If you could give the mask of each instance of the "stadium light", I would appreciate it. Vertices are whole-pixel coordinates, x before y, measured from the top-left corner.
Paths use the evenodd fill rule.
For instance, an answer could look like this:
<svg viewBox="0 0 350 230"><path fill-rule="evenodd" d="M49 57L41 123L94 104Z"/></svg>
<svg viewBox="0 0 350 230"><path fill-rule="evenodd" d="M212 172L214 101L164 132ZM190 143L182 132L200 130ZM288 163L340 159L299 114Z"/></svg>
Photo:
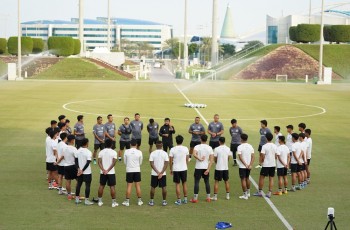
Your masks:
<svg viewBox="0 0 350 230"><path fill-rule="evenodd" d="M319 61L319 81L322 82L323 80L323 45L324 41L323 36L324 18L324 0L322 0L321 15L321 22L320 39L320 44Z"/></svg>
<svg viewBox="0 0 350 230"><path fill-rule="evenodd" d="M217 27L218 19L217 21L218 15L217 11L218 7L218 0L213 0L213 5L212 24L212 40L211 59L211 66L215 66L217 64L218 60L218 43L217 36L218 38L217 31Z"/></svg>
<svg viewBox="0 0 350 230"><path fill-rule="evenodd" d="M84 0L79 0L79 39L81 43L81 47L80 56L83 56L83 52L85 48L84 39L84 14L83 16L84 8Z"/></svg>
<svg viewBox="0 0 350 230"><path fill-rule="evenodd" d="M109 52L111 49L111 38L110 40L111 32L111 25L110 10L110 0L108 0L108 27L107 38L108 36L107 41L107 45Z"/></svg>
<svg viewBox="0 0 350 230"><path fill-rule="evenodd" d="M185 0L185 4L184 21L184 60L183 67L184 77L186 77L186 71L188 63L188 52L187 35L187 0Z"/></svg>
<svg viewBox="0 0 350 230"><path fill-rule="evenodd" d="M20 0L18 0L18 74L17 78L20 79L21 79L21 54L22 56L21 51L21 22L20 11L21 13L20 8L21 4Z"/></svg>

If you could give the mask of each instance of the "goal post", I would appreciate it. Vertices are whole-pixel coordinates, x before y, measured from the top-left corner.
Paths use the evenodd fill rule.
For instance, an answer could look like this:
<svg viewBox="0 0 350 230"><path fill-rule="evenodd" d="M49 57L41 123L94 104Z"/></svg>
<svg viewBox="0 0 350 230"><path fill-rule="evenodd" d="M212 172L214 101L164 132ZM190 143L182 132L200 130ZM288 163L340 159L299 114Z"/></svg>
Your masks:
<svg viewBox="0 0 350 230"><path fill-rule="evenodd" d="M286 75L276 74L276 82L283 81L287 82L288 80L288 75Z"/></svg>

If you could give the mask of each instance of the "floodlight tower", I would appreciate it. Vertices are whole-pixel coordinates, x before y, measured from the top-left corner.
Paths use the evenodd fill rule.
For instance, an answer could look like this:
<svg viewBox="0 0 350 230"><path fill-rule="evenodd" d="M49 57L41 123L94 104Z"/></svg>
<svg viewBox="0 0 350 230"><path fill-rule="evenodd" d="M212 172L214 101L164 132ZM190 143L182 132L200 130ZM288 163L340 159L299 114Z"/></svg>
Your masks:
<svg viewBox="0 0 350 230"><path fill-rule="evenodd" d="M21 54L22 56L21 51L21 22L20 11L21 13L20 8L21 4L20 0L18 0L18 73L17 78L20 79L21 79L21 64L22 66L21 59Z"/></svg>
<svg viewBox="0 0 350 230"><path fill-rule="evenodd" d="M323 48L324 40L323 36L324 18L324 0L322 0L321 15L321 21L320 38L320 44L319 61L319 81L322 82L323 80Z"/></svg>
<svg viewBox="0 0 350 230"><path fill-rule="evenodd" d="M83 56L85 47L84 40L84 8L84 0L79 0L79 39L81 43L81 47L80 56Z"/></svg>
<svg viewBox="0 0 350 230"><path fill-rule="evenodd" d="M187 0L185 0L185 4L184 21L184 61L183 65L184 77L186 77L186 71L188 63L188 52L187 35Z"/></svg>
<svg viewBox="0 0 350 230"><path fill-rule="evenodd" d="M110 0L108 0L108 25L107 40L107 47L110 52L111 48L111 38L110 40L111 34L111 25L110 10Z"/></svg>
<svg viewBox="0 0 350 230"><path fill-rule="evenodd" d="M217 26L218 22L218 0L213 0L213 4L212 23L212 40L211 59L211 65L212 67L216 65L218 61L218 30Z"/></svg>

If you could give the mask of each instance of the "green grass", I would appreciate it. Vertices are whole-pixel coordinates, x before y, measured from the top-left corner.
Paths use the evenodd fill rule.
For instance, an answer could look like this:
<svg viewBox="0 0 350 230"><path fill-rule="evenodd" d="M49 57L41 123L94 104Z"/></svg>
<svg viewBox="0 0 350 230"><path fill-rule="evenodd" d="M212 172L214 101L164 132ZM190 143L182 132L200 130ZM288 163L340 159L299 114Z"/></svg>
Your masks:
<svg viewBox="0 0 350 230"><path fill-rule="evenodd" d="M92 128L99 113L104 116L109 113L114 114L116 123L121 124L124 116L132 117L135 112L141 113L142 119L146 124L149 117L154 117L161 124L164 117L170 116L177 133L184 135L187 147L189 143L188 127L197 115L196 111L182 106L186 101L173 85L148 82L100 82L96 83L80 82L78 87L70 82L55 82L54 86L48 81L25 81L23 82L4 82L0 85L1 127L0 180L2 195L0 214L0 229L172 229L214 229L215 222L226 221L233 223L235 229L284 229L283 225L263 199L254 197L247 201L237 199L241 192L237 168L230 167L231 200L226 201L223 183L220 184L219 201L208 204L204 202L205 196L203 181L200 185L200 203L180 206L174 206L175 192L171 177L168 175L168 207L161 207L161 190L156 190L156 207L137 206L134 189L132 195L131 206L112 209L110 205L109 188L105 190L103 207L94 206L90 207L76 206L54 191L47 191L45 167L44 129L48 126L51 119L57 119L57 115L64 114L72 121L72 127L79 112L63 110L62 105L69 102L83 101L67 105L69 109L83 112L87 135L92 142ZM256 149L259 137L258 131L260 118L268 118L269 127L280 125L284 134L286 124L292 124L296 127L298 123L304 122L312 129L314 146L311 166L312 182L306 190L284 196L270 198L294 229L323 229L327 222L326 213L328 207L335 207L336 222L339 229L346 229L350 222L349 218L350 202L347 196L350 186L348 174L350 161L348 127L350 116L349 100L350 96L350 84L341 84L322 86L302 84L218 82L204 82L194 85L187 83L179 86L192 102L206 103L209 107L199 110L209 122L215 113L219 113L225 128L225 136L228 137L229 120L234 117L238 119L239 124L249 136L249 141ZM151 169L147 157L147 135L144 129L142 148L145 157L142 169L142 189L144 203L148 201ZM117 202L122 203L126 186L124 165L117 163ZM99 179L97 166L93 166L93 178L91 197L96 197ZM280 118L307 115L321 112L318 108L293 104L288 102L320 106L326 109L327 113L317 116L294 118ZM188 174L189 196L192 196L194 162L190 161ZM259 170L253 168L252 176L257 182ZM213 187L213 168L209 179Z"/></svg>
<svg viewBox="0 0 350 230"><path fill-rule="evenodd" d="M0 77L3 75L7 73L7 64L0 60Z"/></svg>
<svg viewBox="0 0 350 230"><path fill-rule="evenodd" d="M31 78L34 79L57 80L126 80L128 79L108 69L102 67L85 59L71 58L65 58L45 71Z"/></svg>

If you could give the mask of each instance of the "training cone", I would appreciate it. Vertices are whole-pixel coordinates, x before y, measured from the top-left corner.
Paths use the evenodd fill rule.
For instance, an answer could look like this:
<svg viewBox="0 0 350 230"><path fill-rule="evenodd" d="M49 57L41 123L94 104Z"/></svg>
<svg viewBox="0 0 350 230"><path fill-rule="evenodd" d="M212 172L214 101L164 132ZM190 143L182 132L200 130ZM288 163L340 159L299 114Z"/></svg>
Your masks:
<svg viewBox="0 0 350 230"><path fill-rule="evenodd" d="M232 224L227 222L218 222L215 227L217 228L215 229L225 229L233 227L232 226Z"/></svg>

